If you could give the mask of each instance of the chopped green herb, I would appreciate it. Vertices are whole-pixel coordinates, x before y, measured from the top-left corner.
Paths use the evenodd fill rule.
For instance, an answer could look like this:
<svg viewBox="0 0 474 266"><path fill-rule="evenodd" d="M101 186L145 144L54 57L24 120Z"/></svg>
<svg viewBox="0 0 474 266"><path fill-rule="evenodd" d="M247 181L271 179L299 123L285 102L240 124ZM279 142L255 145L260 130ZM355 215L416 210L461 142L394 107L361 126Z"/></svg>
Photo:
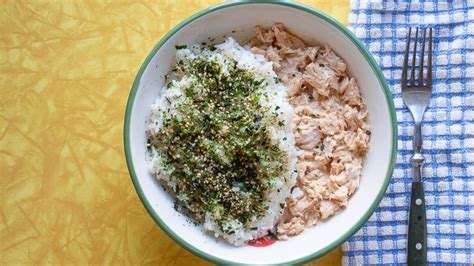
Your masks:
<svg viewBox="0 0 474 266"><path fill-rule="evenodd" d="M290 191L290 193L291 195L296 187L297 189L297 186L293 186Z"/></svg>
<svg viewBox="0 0 474 266"><path fill-rule="evenodd" d="M187 45L177 45L174 47L178 50L182 49L186 49L187 47Z"/></svg>

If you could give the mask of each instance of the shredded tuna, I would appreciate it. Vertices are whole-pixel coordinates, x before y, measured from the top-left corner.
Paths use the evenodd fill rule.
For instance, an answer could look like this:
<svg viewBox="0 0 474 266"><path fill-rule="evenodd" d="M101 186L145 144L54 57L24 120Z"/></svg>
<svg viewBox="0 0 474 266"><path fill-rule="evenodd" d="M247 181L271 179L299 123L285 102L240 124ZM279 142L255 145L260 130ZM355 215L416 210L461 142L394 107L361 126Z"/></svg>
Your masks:
<svg viewBox="0 0 474 266"><path fill-rule="evenodd" d="M289 48L293 49L306 48L306 46L304 42L300 39L294 35L293 35L285 30L284 26L280 23L277 23L272 26L272 30L274 33L276 41L274 44L278 47L283 48Z"/></svg>
<svg viewBox="0 0 474 266"><path fill-rule="evenodd" d="M288 88L289 100L297 115L294 121L295 127L295 141L298 151L297 176L297 188L287 200L287 206L277 226L277 237L283 240L291 236L299 234L306 228L325 220L344 208L348 201L359 185L363 161L368 151L370 135L367 110L356 81L347 71L347 65L327 44L323 48L316 45L312 46L306 44L301 39L287 31L282 24L278 23L268 29L257 27L256 37L249 42L252 52L263 55L267 60L272 61L274 70Z"/></svg>

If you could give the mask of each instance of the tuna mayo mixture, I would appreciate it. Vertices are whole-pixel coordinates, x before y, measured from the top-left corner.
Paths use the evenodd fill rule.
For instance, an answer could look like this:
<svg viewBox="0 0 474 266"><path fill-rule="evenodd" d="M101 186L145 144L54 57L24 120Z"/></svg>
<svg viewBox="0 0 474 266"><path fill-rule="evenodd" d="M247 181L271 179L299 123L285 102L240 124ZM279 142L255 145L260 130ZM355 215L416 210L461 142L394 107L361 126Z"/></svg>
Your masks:
<svg viewBox="0 0 474 266"><path fill-rule="evenodd" d="M283 240L293 235L298 235L306 228L325 220L345 207L350 197L358 187L362 170L363 159L367 154L370 135L367 110L356 81L347 71L345 62L328 47L310 46L294 35L285 30L282 24L277 23L268 29L257 27L256 37L249 42L253 53L260 54L273 63L274 70L282 81L288 88L289 101L295 110L294 129L295 142L297 149L297 182L286 202L286 207L280 220L277 225L277 237Z"/></svg>

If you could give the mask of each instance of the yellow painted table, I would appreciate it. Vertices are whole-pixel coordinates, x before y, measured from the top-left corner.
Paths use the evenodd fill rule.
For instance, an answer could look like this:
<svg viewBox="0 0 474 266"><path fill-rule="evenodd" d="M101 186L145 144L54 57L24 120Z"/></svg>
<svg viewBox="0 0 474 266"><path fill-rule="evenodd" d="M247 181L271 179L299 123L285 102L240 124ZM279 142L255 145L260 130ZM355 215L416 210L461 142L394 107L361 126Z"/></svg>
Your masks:
<svg viewBox="0 0 474 266"><path fill-rule="evenodd" d="M218 1L208 0L192 1L163 0L139 3L127 1L68 1L58 2L28 1L1 1L0 6L0 181L1 186L0 215L0 265L13 264L112 264L207 265L207 262L189 253L174 242L156 225L146 212L133 188L125 163L122 138L124 109L132 82L139 67L156 42L172 27L188 16ZM348 0L303 1L333 16L346 24L349 11ZM342 252L338 249L311 264L318 265L339 265Z"/></svg>

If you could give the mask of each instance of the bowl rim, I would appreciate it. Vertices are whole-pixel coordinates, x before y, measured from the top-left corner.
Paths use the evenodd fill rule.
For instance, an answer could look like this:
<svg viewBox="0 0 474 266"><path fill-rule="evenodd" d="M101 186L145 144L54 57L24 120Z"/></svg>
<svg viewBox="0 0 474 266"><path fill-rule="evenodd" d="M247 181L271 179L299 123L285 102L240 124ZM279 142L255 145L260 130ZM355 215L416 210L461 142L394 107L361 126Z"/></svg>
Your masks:
<svg viewBox="0 0 474 266"><path fill-rule="evenodd" d="M363 43L347 28L335 19L324 13L309 6L299 3L282 0L273 1L259 0L242 0L228 2L211 6L196 13L187 18L178 24L162 37L150 52L141 66L134 80L128 99L126 107L124 123L124 147L127 165L133 184L142 203L149 214L165 233L184 248L194 254L209 261L219 264L235 264L236 262L223 259L198 249L173 232L164 221L153 209L150 203L146 197L139 183L134 167L131 153L130 136L130 127L132 111L141 78L145 70L153 57L164 44L175 34L190 23L203 16L221 9L236 6L248 4L269 4L280 5L301 10L316 16L335 27L347 37L358 48L359 52L363 55L376 75L380 85L382 87L389 109L391 132L392 137L391 142L391 153L389 165L387 169L383 185L377 196L362 217L346 232L340 237L325 247L301 258L296 259L283 262L285 264L300 264L321 257L342 244L362 227L367 221L376 209L383 197L390 182L394 167L397 151L398 135L395 109L391 93L383 74L377 63ZM251 264L239 264L242 265L253 265Z"/></svg>

